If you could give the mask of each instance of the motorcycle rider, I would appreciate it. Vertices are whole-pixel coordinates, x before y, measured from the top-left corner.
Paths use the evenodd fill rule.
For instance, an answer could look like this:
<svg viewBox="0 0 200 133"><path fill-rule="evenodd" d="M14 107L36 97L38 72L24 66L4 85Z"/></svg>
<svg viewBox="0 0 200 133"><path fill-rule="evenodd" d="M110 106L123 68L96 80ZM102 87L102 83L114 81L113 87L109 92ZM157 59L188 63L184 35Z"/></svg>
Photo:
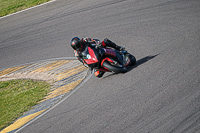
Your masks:
<svg viewBox="0 0 200 133"><path fill-rule="evenodd" d="M116 45L115 43L110 40L106 38L100 43L100 40L96 39L92 39L87 37L80 39L79 37L75 37L71 39L71 43L70 44L71 46L74 50L75 55L79 61L83 63L86 67L89 67L85 62L82 56L82 51L84 51L87 46L94 47L99 47L101 48L110 47L120 51L125 50L125 48L121 46ZM94 72L95 76L99 78L102 77L105 72L98 70L95 69Z"/></svg>

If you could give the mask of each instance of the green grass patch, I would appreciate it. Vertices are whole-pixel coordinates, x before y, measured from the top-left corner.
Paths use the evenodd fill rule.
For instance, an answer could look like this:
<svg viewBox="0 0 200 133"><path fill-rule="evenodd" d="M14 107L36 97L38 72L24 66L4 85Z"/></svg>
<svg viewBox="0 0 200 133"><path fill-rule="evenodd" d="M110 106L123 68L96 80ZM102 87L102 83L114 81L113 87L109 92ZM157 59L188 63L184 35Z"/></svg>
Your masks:
<svg viewBox="0 0 200 133"><path fill-rule="evenodd" d="M0 17L13 13L15 13L15 12L23 10L37 5L50 1L51 0L0 0Z"/></svg>
<svg viewBox="0 0 200 133"><path fill-rule="evenodd" d="M13 80L0 82L0 130L1 130L13 122L18 118L23 115L23 113L31 109L31 107L35 105L41 100L45 97L50 90L51 86L47 83L43 81L26 80L20 79L18 80Z"/></svg>

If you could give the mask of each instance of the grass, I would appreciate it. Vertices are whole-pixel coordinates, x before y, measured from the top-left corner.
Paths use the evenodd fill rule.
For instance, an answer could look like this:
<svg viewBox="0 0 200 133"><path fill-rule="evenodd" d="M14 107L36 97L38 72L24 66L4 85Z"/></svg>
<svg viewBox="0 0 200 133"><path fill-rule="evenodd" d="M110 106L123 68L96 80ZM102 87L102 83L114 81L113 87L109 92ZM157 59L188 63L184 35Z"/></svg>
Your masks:
<svg viewBox="0 0 200 133"><path fill-rule="evenodd" d="M47 95L47 94L50 90L51 85L43 81L26 80L20 79L19 80L15 80L5 81L0 82L0 131L4 128L9 125L18 118L23 115L23 113L29 110Z"/></svg>
<svg viewBox="0 0 200 133"><path fill-rule="evenodd" d="M35 6L49 1L51 0L0 0L0 17L13 13L19 11Z"/></svg>

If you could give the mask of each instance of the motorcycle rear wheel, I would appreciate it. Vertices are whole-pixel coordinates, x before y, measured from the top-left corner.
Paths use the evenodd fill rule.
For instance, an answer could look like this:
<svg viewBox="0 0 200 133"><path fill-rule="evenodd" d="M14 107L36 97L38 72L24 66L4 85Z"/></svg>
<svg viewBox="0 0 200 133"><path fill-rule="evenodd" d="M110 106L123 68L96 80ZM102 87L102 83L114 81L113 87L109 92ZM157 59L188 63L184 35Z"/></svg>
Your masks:
<svg viewBox="0 0 200 133"><path fill-rule="evenodd" d="M130 54L129 53L129 57L131 61L130 66L132 66L136 64L136 60L135 56L134 56Z"/></svg>
<svg viewBox="0 0 200 133"><path fill-rule="evenodd" d="M113 65L108 61L104 61L103 65L102 63L103 67L104 67L111 71L115 72L116 73L123 73L127 72L127 68L115 66Z"/></svg>

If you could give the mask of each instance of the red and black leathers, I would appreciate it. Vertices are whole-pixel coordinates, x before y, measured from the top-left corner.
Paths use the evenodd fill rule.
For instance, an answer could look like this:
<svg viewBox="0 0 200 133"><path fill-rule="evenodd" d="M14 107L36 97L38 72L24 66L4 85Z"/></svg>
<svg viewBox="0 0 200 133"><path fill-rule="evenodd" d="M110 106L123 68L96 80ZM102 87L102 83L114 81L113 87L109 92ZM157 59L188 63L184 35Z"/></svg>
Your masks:
<svg viewBox="0 0 200 133"><path fill-rule="evenodd" d="M81 62L87 67L91 69L95 68L99 64L93 63L95 64L90 63L92 64L87 64L87 62L83 59L86 59L87 54L86 56L85 52L89 50L89 52L91 48L93 49L97 49L97 47L103 48L108 47L109 47L113 48L117 50L121 50L125 48L122 48L124 47L118 46L114 43L108 39L106 39L108 38L104 39L101 43L100 40L96 39L86 38L82 38L80 42L81 44L81 49L79 51L75 50L74 51L75 55L80 62ZM101 77L102 77L105 72L95 69L94 72L95 76L100 78Z"/></svg>

